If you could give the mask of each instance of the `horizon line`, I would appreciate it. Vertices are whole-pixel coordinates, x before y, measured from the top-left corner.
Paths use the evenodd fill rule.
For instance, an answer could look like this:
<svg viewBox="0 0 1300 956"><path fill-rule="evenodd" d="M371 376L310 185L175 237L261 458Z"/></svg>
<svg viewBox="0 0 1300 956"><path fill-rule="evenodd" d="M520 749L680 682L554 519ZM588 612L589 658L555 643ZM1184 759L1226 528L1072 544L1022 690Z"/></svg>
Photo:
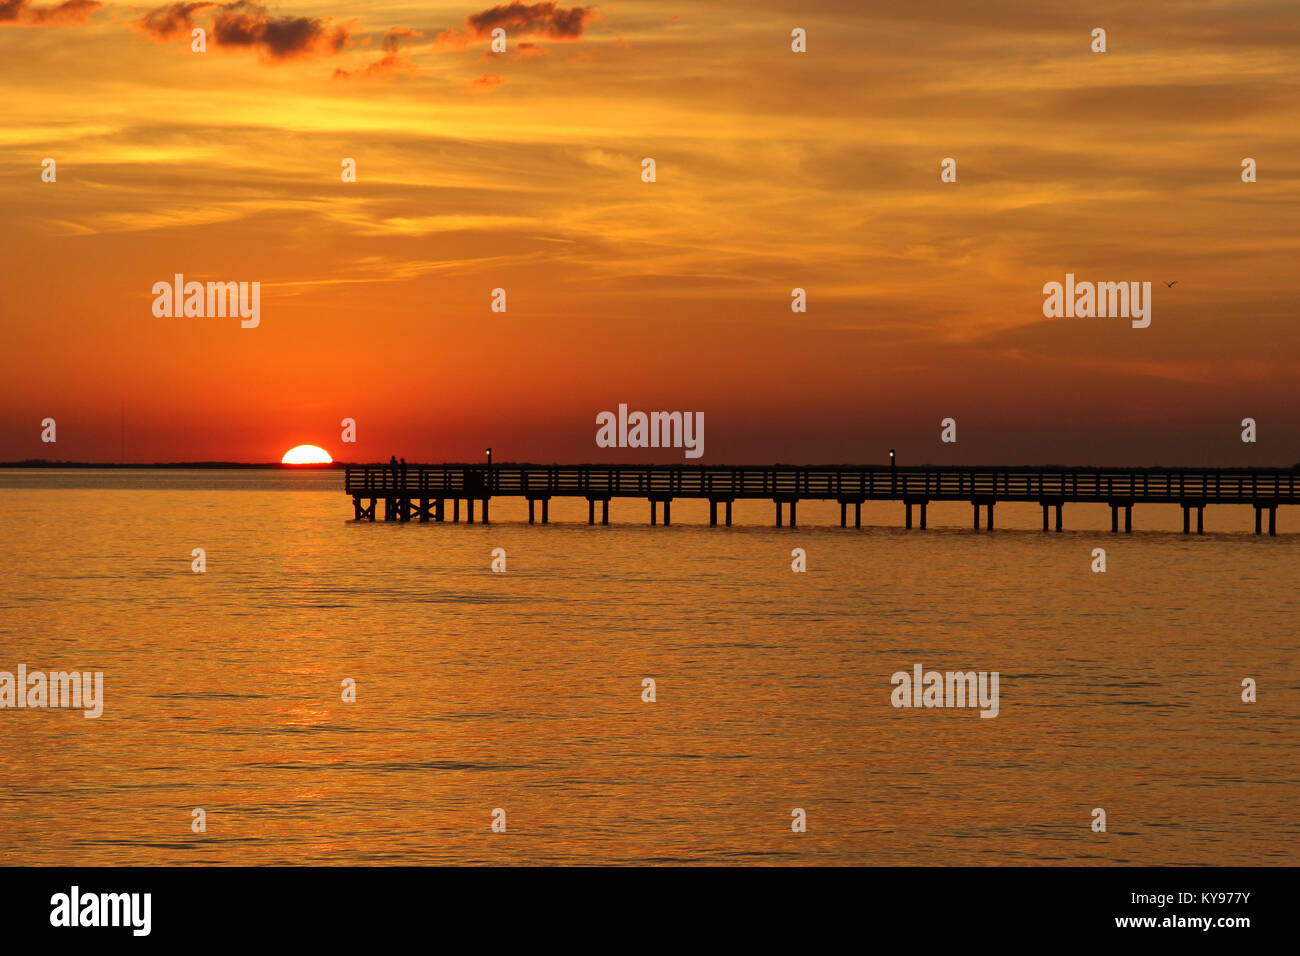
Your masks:
<svg viewBox="0 0 1300 956"><path fill-rule="evenodd" d="M277 461L249 462L211 460L160 462L82 462L42 459L26 459L19 461L1 461L0 468L11 469L31 468L108 469L266 469L289 470L333 470L351 468L392 468L392 463L385 461L339 461L292 464ZM1238 465L1214 466L1146 464L1142 465L1103 465L1051 463L998 465L940 464L927 463L897 466L902 469L971 469L986 468L1006 470L1094 469L1136 471L1156 470L1169 471L1241 470L1246 471L1300 471L1300 462L1290 465ZM506 466L620 468L652 467L713 468L743 467L826 468L890 468L891 464L851 463L800 464L784 462L765 464L704 463L696 462L665 463L645 462L525 462L501 461L490 464L495 468ZM439 462L406 462L406 468L459 466L489 468L488 462L443 461Z"/></svg>

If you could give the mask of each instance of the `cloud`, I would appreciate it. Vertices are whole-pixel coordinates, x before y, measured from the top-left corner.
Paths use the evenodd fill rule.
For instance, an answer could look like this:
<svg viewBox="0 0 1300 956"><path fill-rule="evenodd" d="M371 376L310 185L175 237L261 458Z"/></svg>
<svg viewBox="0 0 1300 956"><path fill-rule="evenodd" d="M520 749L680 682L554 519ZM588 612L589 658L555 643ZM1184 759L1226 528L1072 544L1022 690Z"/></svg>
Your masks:
<svg viewBox="0 0 1300 956"><path fill-rule="evenodd" d="M488 92L502 85L506 82L499 74L485 74L476 78L469 83L467 88L472 92Z"/></svg>
<svg viewBox="0 0 1300 956"><path fill-rule="evenodd" d="M168 39L177 34L189 35L194 26L193 14L205 8L219 6L214 2L206 2L176 3L153 10L137 23L143 29L161 39Z"/></svg>
<svg viewBox="0 0 1300 956"><path fill-rule="evenodd" d="M541 36L555 40L574 40L581 38L585 25L597 17L594 7L576 6L565 10L552 0L532 4L516 2L497 6L467 17L466 23L470 34L476 38L488 37L494 28L500 27L506 29L507 33L522 36Z"/></svg>
<svg viewBox="0 0 1300 956"><path fill-rule="evenodd" d="M351 77L366 78L390 78L397 75L416 72L416 67L402 47L414 40L426 36L423 32L409 28L390 28L385 34L382 40L382 47L385 52L382 58L359 70L345 70L341 68L335 70L334 77L343 79Z"/></svg>
<svg viewBox="0 0 1300 956"><path fill-rule="evenodd" d="M441 49L448 49L463 50L467 48L469 38L466 34L453 28L445 30L439 33L435 40L435 45Z"/></svg>
<svg viewBox="0 0 1300 956"><path fill-rule="evenodd" d="M0 0L0 24L11 23L20 23L34 25L77 25L86 23L91 13L103 5L99 0L65 0L52 6L38 7L31 6L30 0Z"/></svg>
<svg viewBox="0 0 1300 956"><path fill-rule="evenodd" d="M272 17L267 15L265 8L244 0L222 7L214 19L214 35L219 46L242 46L260 49L273 59L283 59L319 53L327 55L340 52L350 40L348 28L341 26L329 29L330 20L307 17Z"/></svg>
<svg viewBox="0 0 1300 956"><path fill-rule="evenodd" d="M390 28L385 34L382 41L382 48L387 52L395 52L399 50L402 44L426 36L423 32L409 28Z"/></svg>
<svg viewBox="0 0 1300 956"><path fill-rule="evenodd" d="M263 6L250 0L236 0L230 3L191 2L170 4L151 11L136 24L162 41L181 33L188 34L195 26L196 14L212 9L211 34L215 45L222 47L255 49L273 61L320 55L335 55L350 44L352 28L348 24L332 26L332 18L271 16Z"/></svg>

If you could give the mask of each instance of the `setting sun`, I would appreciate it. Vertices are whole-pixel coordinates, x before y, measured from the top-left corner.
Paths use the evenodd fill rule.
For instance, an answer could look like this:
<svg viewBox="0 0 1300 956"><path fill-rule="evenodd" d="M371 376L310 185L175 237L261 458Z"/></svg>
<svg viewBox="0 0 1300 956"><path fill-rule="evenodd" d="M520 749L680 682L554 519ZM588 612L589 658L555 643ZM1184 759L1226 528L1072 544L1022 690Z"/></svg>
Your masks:
<svg viewBox="0 0 1300 956"><path fill-rule="evenodd" d="M286 452L282 459L282 464L323 464L332 463L332 457L323 449L314 445L299 445Z"/></svg>

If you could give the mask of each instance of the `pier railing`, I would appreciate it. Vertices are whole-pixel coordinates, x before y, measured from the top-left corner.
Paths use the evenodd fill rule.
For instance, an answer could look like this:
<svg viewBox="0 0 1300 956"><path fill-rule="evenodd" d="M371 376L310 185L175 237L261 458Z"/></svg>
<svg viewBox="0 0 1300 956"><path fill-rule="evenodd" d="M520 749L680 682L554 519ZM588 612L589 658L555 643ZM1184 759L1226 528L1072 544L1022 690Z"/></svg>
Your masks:
<svg viewBox="0 0 1300 956"><path fill-rule="evenodd" d="M588 465L499 464L412 465L404 469L384 465L348 467L345 476L346 492L355 497L484 498L496 495L535 498L562 496L595 498L642 497L724 499L925 500L980 500L1048 502L1297 503L1297 469L1261 468L1238 469L1124 468L917 467L862 466Z"/></svg>

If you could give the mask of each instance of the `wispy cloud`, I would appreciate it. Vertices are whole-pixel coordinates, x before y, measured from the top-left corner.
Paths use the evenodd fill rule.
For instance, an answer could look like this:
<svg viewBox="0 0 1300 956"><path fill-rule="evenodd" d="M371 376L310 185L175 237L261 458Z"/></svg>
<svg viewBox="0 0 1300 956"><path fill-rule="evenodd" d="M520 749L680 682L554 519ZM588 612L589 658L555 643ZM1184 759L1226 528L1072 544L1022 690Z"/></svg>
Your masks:
<svg viewBox="0 0 1300 956"><path fill-rule="evenodd" d="M383 57L360 70L335 69L334 77L339 78L350 78L385 79L404 74L416 73L416 66L410 58L408 51L402 48L415 40L426 36L420 31L408 28L391 28L385 34L382 41Z"/></svg>
<svg viewBox="0 0 1300 956"><path fill-rule="evenodd" d="M500 75L493 73L478 76L467 85L471 92L486 92L496 88L502 85L506 82Z"/></svg>
<svg viewBox="0 0 1300 956"><path fill-rule="evenodd" d="M49 6L37 7L31 4L30 0L0 0L0 24L43 25L55 26L85 24L92 12L104 5L98 0L69 0Z"/></svg>

